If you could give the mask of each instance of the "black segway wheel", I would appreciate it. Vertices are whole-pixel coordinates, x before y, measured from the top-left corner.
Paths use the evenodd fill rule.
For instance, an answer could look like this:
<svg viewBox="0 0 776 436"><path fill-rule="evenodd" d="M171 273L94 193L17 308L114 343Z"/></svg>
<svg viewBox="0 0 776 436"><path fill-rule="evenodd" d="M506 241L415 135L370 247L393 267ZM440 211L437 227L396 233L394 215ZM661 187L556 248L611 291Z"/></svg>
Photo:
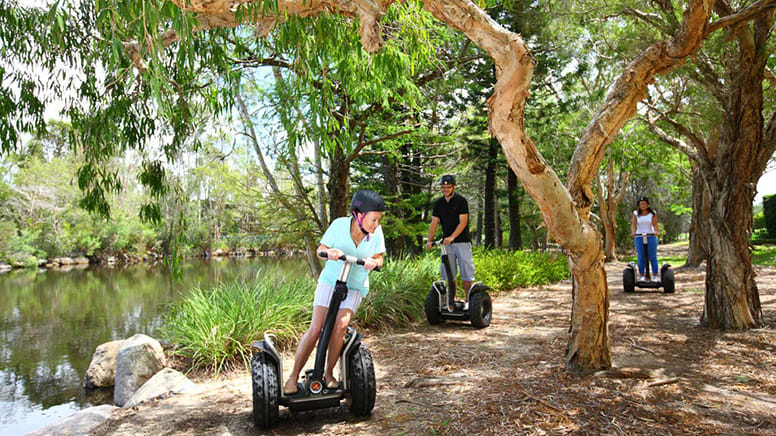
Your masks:
<svg viewBox="0 0 776 436"><path fill-rule="evenodd" d="M350 380L349 381L351 398L350 411L357 416L366 416L370 414L375 404L376 392L376 385L374 368L371 355L366 347L360 343L358 350L350 355L348 366Z"/></svg>
<svg viewBox="0 0 776 436"><path fill-rule="evenodd" d="M672 269L666 268L661 275L661 280L664 292L665 293L675 293L675 288L674 273Z"/></svg>
<svg viewBox="0 0 776 436"><path fill-rule="evenodd" d="M473 294L470 298L469 302L470 320L472 325L477 328L483 328L489 326L492 313L492 305L490 295L485 291L481 291Z"/></svg>
<svg viewBox="0 0 776 436"><path fill-rule="evenodd" d="M629 293L634 292L635 288L635 273L632 267L626 267L623 272L623 288L624 292Z"/></svg>
<svg viewBox="0 0 776 436"><path fill-rule="evenodd" d="M441 316L439 304L439 295L433 288L428 294L425 301L425 312L427 320L430 325L436 325L440 324L444 322L444 320Z"/></svg>
<svg viewBox="0 0 776 436"><path fill-rule="evenodd" d="M263 429L270 429L276 426L278 422L279 412L278 398L279 396L279 383L276 364L263 352L256 352L251 359L252 389L253 391L253 421L256 428Z"/></svg>

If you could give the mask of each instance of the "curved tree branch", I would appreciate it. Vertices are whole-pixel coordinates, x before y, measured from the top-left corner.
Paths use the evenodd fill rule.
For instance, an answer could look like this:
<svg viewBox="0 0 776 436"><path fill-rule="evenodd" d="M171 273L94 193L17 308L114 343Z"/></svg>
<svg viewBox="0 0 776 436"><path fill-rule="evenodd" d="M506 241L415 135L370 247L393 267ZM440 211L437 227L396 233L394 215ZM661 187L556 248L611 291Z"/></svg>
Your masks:
<svg viewBox="0 0 776 436"><path fill-rule="evenodd" d="M664 74L682 64L685 58L698 50L707 32L708 22L711 12L712 0L691 0L683 16L682 27L673 39L653 44L636 57L625 69L622 75L617 79L600 110L587 127L580 140L573 156L567 179L567 187L585 220L593 197L589 186L594 173L602 160L605 147L611 142L622 127L636 113L636 105L644 98L647 87L657 75Z"/></svg>
<svg viewBox="0 0 776 436"><path fill-rule="evenodd" d="M730 9L728 5L723 2L718 0L715 5L715 10L721 15L725 15L720 20L715 21L708 26L707 35L715 31L723 28L734 27L744 22L754 19L760 14L776 7L776 0L759 0L752 4L734 13Z"/></svg>

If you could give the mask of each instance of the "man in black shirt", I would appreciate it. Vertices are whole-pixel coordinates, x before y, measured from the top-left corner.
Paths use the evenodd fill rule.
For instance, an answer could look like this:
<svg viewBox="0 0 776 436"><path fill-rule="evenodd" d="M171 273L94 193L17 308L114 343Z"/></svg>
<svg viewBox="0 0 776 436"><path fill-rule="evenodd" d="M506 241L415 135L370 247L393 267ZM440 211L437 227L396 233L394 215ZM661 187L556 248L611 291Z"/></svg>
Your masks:
<svg viewBox="0 0 776 436"><path fill-rule="evenodd" d="M468 229L468 222L469 212L467 200L462 196L455 193L455 178L451 175L444 175L439 182L443 195L434 204L426 249L430 249L438 224L442 223L443 237L443 245L449 245L447 252L453 274L457 275L456 263L461 272L463 286L466 296L466 306L468 306L468 299L469 291L474 280L474 269L471 242ZM442 279L447 280L445 268L441 267Z"/></svg>

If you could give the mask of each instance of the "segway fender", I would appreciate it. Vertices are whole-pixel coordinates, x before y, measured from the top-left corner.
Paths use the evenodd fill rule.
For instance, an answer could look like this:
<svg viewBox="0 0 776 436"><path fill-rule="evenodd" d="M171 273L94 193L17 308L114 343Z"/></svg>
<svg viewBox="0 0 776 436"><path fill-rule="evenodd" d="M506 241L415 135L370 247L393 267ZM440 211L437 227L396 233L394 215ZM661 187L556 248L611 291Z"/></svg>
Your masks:
<svg viewBox="0 0 776 436"><path fill-rule="evenodd" d="M476 282L471 286L469 294L469 300L471 300L471 298L475 293L482 292L487 292L491 290L492 289L480 282Z"/></svg>
<svg viewBox="0 0 776 436"><path fill-rule="evenodd" d="M447 295L447 285L445 281L437 281L432 284L432 290L436 292L438 296L439 300L439 308L446 307L447 305L446 297Z"/></svg>
<svg viewBox="0 0 776 436"><path fill-rule="evenodd" d="M348 327L347 334L348 339L343 347L340 363L342 373L341 378L343 384L343 388L346 392L349 388L349 382L348 365L346 364L354 353L358 351L363 336L351 327Z"/></svg>
<svg viewBox="0 0 776 436"><path fill-rule="evenodd" d="M252 348L254 353L261 352L267 353L269 358L277 364L282 366L282 360L279 353L275 348L273 339L277 340L276 339L275 335L265 334L264 340L256 342L252 344Z"/></svg>

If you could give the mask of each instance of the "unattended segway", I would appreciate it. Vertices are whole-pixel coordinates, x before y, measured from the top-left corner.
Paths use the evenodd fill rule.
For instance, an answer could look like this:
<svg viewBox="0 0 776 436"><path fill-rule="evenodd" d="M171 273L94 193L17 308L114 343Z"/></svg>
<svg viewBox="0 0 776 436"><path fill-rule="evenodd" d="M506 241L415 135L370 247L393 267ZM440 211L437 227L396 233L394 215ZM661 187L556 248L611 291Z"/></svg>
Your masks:
<svg viewBox="0 0 776 436"><path fill-rule="evenodd" d="M286 396L281 387L280 381L283 375L281 358L273 343L277 338L270 334L265 334L264 340L253 344L254 351L251 362L253 401L253 421L256 428L269 429L277 426L279 414L279 405L287 406L291 411L302 411L339 406L342 400L350 398L350 411L358 416L366 416L370 414L375 404L376 392L375 373L371 355L365 345L361 343L362 335L349 326L345 336L345 341L339 361L341 381L336 389L328 389L324 382L324 366L329 342L341 302L347 297L348 290L346 284L353 264L363 265L365 260L343 255L338 260L344 261L341 273L335 287L318 342L314 369L307 370L297 386L297 392ZM327 252L323 251L318 253L323 258L327 258Z"/></svg>
<svg viewBox="0 0 776 436"><path fill-rule="evenodd" d="M441 247L441 257L448 281L440 280L434 282L425 302L425 312L428 323L434 325L442 323L446 320L469 321L475 328L484 328L490 324L492 313L492 305L489 293L490 288L479 282L472 283L468 299L468 308L464 309L464 302L455 300L456 290L456 278L452 271L445 245L440 240L433 243Z"/></svg>
<svg viewBox="0 0 776 436"><path fill-rule="evenodd" d="M646 273L644 282L636 279L636 265L631 261L623 271L623 286L624 292L629 293L634 292L636 287L641 288L645 288L658 289L662 287L664 293L675 293L674 271L671 269L671 265L667 263L663 264L660 269L660 280L656 282L651 281L651 268L647 261ZM644 244L645 253L647 253L647 234L641 234Z"/></svg>

